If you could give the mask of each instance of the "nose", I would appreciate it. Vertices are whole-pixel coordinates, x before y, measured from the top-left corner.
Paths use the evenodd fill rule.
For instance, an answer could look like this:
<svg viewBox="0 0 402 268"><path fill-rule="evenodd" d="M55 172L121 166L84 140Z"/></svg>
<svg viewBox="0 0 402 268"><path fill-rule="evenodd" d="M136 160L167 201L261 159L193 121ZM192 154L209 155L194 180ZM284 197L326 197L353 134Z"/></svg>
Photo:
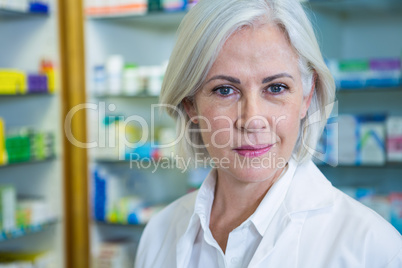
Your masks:
<svg viewBox="0 0 402 268"><path fill-rule="evenodd" d="M263 116L267 113L261 99L260 101L257 95L256 97L248 97L238 102L238 116L236 122L236 128L243 131L250 132L259 132L264 131L269 128L269 124L267 118Z"/></svg>

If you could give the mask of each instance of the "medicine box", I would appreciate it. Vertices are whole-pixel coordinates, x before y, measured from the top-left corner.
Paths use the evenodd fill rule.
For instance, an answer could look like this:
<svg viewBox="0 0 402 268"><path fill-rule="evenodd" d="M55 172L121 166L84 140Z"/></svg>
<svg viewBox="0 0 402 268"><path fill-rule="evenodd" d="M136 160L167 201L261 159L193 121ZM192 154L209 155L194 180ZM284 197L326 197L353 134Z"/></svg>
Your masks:
<svg viewBox="0 0 402 268"><path fill-rule="evenodd" d="M358 121L357 136L358 134L357 161L357 165L381 165L385 164L386 160L386 151L385 142L386 138L385 129L385 122L386 116L378 114L376 115L363 115L357 116Z"/></svg>
<svg viewBox="0 0 402 268"><path fill-rule="evenodd" d="M12 95L17 94L25 94L27 89L26 82L26 77L25 73L17 70L9 69L0 69L0 94L8 94Z"/></svg>
<svg viewBox="0 0 402 268"><path fill-rule="evenodd" d="M372 59L347 59L341 60L331 59L327 59L326 63L335 80L336 87L339 89L355 89L374 88L395 87L401 85L402 79L401 60L398 58L376 58Z"/></svg>
<svg viewBox="0 0 402 268"><path fill-rule="evenodd" d="M10 186L9 186L4 185L0 186L0 230L7 231L9 231L15 228L16 228L15 214L16 208L16 191L14 187Z"/></svg>
<svg viewBox="0 0 402 268"><path fill-rule="evenodd" d="M370 71L368 76L367 83L366 82L367 87L394 87L400 85L401 79L401 63L400 59L394 59L371 59L369 63L370 67Z"/></svg>
<svg viewBox="0 0 402 268"><path fill-rule="evenodd" d="M387 137L387 157L388 161L395 162L402 162L402 116L392 116L387 119L386 123Z"/></svg>
<svg viewBox="0 0 402 268"><path fill-rule="evenodd" d="M162 0L162 5L164 10L167 11L178 11L185 10L187 6L187 0Z"/></svg>
<svg viewBox="0 0 402 268"><path fill-rule="evenodd" d="M338 118L338 160L339 164L346 165L355 165L357 160L357 152L358 136L356 130L358 126L357 121L355 116L351 115L340 115Z"/></svg>

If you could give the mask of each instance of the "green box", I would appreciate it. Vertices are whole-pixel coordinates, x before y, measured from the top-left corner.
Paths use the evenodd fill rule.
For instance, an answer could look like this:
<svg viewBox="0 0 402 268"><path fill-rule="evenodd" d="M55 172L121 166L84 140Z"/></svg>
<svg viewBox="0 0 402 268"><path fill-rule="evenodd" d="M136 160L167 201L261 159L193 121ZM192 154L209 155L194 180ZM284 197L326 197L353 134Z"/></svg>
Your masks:
<svg viewBox="0 0 402 268"><path fill-rule="evenodd" d="M161 11L163 10L163 6L162 5L161 0L148 0L148 12L153 12L157 11L155 12Z"/></svg>
<svg viewBox="0 0 402 268"><path fill-rule="evenodd" d="M355 72L368 71L370 66L369 61L367 60L362 60L364 59L360 60L341 60L339 63L339 71L344 72Z"/></svg>

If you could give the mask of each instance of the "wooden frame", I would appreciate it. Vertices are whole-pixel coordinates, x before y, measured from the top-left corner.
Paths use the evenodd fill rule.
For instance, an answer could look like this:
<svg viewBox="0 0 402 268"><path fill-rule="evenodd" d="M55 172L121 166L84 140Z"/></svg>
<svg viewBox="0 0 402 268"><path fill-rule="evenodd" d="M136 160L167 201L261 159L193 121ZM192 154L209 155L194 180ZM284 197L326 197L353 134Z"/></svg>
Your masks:
<svg viewBox="0 0 402 268"><path fill-rule="evenodd" d="M84 26L83 4L82 0L58 0L59 32L61 70L62 100L63 144L64 157L63 162L64 166L65 224L65 267L70 268L86 268L90 267L89 233L88 188L88 172L87 153L86 149L74 146L66 137L64 129L64 121L71 108L75 106L86 102L85 91L85 75ZM84 109L76 113L72 119L71 129L73 134L76 139L82 142L86 142L86 114Z"/></svg>

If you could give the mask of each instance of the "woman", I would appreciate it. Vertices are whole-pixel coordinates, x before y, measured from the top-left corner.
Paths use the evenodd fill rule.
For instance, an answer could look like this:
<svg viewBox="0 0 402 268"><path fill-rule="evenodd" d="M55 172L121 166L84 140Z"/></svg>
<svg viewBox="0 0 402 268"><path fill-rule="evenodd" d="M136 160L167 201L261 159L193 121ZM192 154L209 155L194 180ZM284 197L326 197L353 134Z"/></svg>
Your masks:
<svg viewBox="0 0 402 268"><path fill-rule="evenodd" d="M161 102L177 109L166 109L176 120L179 134L186 133L179 143L179 152L185 157L191 157L195 163L209 158L213 160L214 167L198 191L185 196L170 205L151 220L144 231L137 254L136 267L361 267L402 267L402 239L398 232L378 215L333 187L311 161L311 155L332 107L335 88L333 79L324 63L311 26L298 0L201 0L186 16L180 26L178 40L173 52L162 89Z"/></svg>

